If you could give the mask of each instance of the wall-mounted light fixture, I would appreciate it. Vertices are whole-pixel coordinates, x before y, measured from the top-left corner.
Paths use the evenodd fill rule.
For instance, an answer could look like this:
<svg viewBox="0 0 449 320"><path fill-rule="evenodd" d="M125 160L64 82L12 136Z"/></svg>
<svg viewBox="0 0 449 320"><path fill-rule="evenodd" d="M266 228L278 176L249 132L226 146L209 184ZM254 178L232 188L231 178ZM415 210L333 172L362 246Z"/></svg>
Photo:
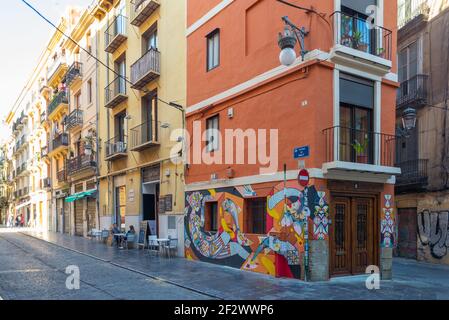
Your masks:
<svg viewBox="0 0 449 320"><path fill-rule="evenodd" d="M281 17L285 24L284 33L279 33L278 44L281 50L279 57L281 64L285 66L289 66L294 63L297 57L295 50L296 42L298 42L300 46L300 54L303 61L305 56L308 51L305 48L304 39L309 33L304 27L300 28L291 22L287 16Z"/></svg>

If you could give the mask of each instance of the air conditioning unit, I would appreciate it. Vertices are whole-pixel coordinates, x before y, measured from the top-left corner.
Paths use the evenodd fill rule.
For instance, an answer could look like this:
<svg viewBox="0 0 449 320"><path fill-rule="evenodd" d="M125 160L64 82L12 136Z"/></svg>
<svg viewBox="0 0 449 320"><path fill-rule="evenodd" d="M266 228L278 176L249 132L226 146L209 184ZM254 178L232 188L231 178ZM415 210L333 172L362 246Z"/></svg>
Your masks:
<svg viewBox="0 0 449 320"><path fill-rule="evenodd" d="M212 173L211 176L211 180L217 180L218 178L218 174L216 173Z"/></svg>

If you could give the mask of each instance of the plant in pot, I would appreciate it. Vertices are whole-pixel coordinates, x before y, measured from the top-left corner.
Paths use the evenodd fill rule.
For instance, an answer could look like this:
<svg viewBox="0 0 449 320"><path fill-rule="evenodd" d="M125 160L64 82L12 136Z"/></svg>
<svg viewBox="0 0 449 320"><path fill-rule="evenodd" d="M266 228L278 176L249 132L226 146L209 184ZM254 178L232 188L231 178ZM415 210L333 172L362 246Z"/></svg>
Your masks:
<svg viewBox="0 0 449 320"><path fill-rule="evenodd" d="M364 163L364 164L368 163L368 157L367 150L369 142L368 136L365 134L363 142L359 142L356 138L353 143L352 146L355 150L356 156L356 162L359 163Z"/></svg>
<svg viewBox="0 0 449 320"><path fill-rule="evenodd" d="M368 51L368 47L367 43L363 42L363 35L361 31L355 31L353 34L352 38L353 42L353 48L354 48L361 51L366 52Z"/></svg>
<svg viewBox="0 0 449 320"><path fill-rule="evenodd" d="M385 52L386 52L385 48L377 48L376 53L376 55L380 57L385 58Z"/></svg>

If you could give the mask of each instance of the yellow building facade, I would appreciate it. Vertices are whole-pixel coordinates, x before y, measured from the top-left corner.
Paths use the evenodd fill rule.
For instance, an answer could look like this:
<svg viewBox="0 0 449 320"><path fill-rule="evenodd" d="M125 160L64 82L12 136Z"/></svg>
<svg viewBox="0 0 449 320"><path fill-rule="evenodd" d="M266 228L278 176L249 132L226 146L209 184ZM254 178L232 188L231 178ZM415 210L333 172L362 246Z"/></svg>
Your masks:
<svg viewBox="0 0 449 320"><path fill-rule="evenodd" d="M177 145L175 130L183 126L183 112L169 105L168 102L174 102L178 105L185 105L186 83L186 47L185 32L186 20L185 1L180 1L173 5L169 0L123 1L99 1L91 13L97 17L100 27L97 33L98 45L98 58L109 67L100 66L98 78L99 102L99 195L100 223L101 229L108 228L114 223L126 230L132 224L138 232L141 225L148 226L148 233L162 237L179 238L179 253L182 253L184 199L184 165L172 163L170 155L173 147Z"/></svg>

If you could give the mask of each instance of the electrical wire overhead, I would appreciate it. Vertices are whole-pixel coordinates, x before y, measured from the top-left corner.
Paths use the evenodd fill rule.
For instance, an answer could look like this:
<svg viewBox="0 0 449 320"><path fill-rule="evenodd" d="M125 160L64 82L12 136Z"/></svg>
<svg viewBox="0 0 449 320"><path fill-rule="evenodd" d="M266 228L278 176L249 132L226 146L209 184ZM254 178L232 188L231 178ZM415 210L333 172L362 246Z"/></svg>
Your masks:
<svg viewBox="0 0 449 320"><path fill-rule="evenodd" d="M85 48L83 47L76 41L68 35L52 22L37 9L26 0L20 0L39 16L49 24L56 30L82 50L94 59L108 70L110 71L119 78L123 79L126 82L131 85L133 84L127 77L122 75L109 66L94 55ZM157 100L169 106L179 109L179 105L167 102L158 97L157 96Z"/></svg>

